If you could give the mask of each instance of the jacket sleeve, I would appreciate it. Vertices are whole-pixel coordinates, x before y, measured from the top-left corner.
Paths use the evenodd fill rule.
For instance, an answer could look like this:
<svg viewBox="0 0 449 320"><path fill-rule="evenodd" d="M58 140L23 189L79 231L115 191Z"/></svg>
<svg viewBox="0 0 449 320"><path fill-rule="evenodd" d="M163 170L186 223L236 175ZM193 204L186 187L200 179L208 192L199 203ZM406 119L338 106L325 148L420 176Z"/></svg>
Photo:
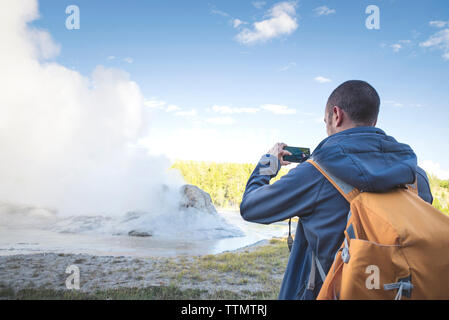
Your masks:
<svg viewBox="0 0 449 320"><path fill-rule="evenodd" d="M261 175L259 171L263 165L259 163L250 177L246 187L240 207L240 211L244 220L257 223L268 224L287 219L296 216L300 217L305 216L313 212L320 190L325 178L309 163L303 163L292 169L279 180L270 185L270 181L277 173L271 176L265 175Z"/></svg>
<svg viewBox="0 0 449 320"><path fill-rule="evenodd" d="M417 166L417 175L418 193L421 198L425 201L431 204L433 203L433 197L430 188L428 178L425 171L421 168Z"/></svg>

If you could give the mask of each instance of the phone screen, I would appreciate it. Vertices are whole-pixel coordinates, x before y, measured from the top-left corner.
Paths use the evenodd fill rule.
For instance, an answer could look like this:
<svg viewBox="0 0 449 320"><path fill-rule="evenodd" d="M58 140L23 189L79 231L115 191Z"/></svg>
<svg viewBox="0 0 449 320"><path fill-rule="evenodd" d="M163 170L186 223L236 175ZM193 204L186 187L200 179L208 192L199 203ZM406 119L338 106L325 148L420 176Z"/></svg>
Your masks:
<svg viewBox="0 0 449 320"><path fill-rule="evenodd" d="M310 156L310 149L308 148L286 146L285 148L284 146L284 150L288 151L293 154L290 156L284 156L282 160L295 163L301 163L307 160Z"/></svg>

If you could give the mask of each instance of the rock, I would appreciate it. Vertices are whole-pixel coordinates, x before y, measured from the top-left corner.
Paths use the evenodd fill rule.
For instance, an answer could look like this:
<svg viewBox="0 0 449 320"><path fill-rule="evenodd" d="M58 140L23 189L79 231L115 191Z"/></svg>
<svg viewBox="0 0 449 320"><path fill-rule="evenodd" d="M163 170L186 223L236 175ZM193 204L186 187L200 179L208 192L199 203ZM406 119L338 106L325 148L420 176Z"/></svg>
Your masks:
<svg viewBox="0 0 449 320"><path fill-rule="evenodd" d="M212 214L218 214L212 202L210 195L196 186L187 184L182 186L180 190L182 197L180 204L180 208L188 208L192 207L204 212Z"/></svg>
<svg viewBox="0 0 449 320"><path fill-rule="evenodd" d="M150 237L153 235L147 232L134 230L132 230L128 232L129 237L130 236L137 237Z"/></svg>

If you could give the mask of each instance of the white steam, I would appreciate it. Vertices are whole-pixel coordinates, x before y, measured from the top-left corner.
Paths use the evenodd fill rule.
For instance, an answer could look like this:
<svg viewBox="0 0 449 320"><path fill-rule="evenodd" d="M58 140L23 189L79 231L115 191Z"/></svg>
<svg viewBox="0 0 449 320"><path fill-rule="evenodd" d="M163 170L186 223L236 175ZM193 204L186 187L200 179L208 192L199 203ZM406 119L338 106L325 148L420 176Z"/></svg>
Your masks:
<svg viewBox="0 0 449 320"><path fill-rule="evenodd" d="M150 212L159 210L173 202L173 209L176 205L176 199L171 198L163 203L163 184L175 187L182 184L182 179L177 174L169 174L167 170L169 163L164 158L149 157L146 150L136 148L136 143L148 127L148 116L145 111L144 99L138 85L123 71L98 66L88 78L57 63L48 61L60 52L60 46L54 43L49 32L32 28L27 24L38 17L37 1L33 0L0 1L0 31L3 47L0 51L0 146L1 150L0 171L0 202L57 210L61 215L102 214L110 215L135 210Z"/></svg>
<svg viewBox="0 0 449 320"><path fill-rule="evenodd" d="M148 156L148 151L138 147L138 140L144 136L149 126L149 118L144 105L144 99L138 85L123 71L97 66L90 77L86 77L57 63L48 61L60 53L60 46L54 43L49 32L32 28L27 24L38 17L37 1L33 0L0 1L0 33L4 48L0 52L0 144L1 151L0 174L0 227L12 222L14 226L42 228L58 232L111 234L126 235L132 231L163 237L208 239L242 235L240 230L229 225L219 216L200 211L194 208L180 209L181 196L179 187L184 183L178 172L168 170L170 163L163 157Z"/></svg>

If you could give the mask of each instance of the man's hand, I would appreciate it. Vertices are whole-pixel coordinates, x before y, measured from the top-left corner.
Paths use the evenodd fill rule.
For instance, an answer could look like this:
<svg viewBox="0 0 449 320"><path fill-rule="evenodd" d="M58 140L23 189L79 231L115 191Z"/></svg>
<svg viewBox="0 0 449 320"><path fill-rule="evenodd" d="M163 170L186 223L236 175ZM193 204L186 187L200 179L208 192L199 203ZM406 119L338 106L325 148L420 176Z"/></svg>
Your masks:
<svg viewBox="0 0 449 320"><path fill-rule="evenodd" d="M268 154L270 154L276 157L280 160L281 166L285 166L290 164L290 162L286 161L283 160L283 156L289 155L293 155L288 151L282 149L288 145L284 143L276 143L268 152Z"/></svg>

